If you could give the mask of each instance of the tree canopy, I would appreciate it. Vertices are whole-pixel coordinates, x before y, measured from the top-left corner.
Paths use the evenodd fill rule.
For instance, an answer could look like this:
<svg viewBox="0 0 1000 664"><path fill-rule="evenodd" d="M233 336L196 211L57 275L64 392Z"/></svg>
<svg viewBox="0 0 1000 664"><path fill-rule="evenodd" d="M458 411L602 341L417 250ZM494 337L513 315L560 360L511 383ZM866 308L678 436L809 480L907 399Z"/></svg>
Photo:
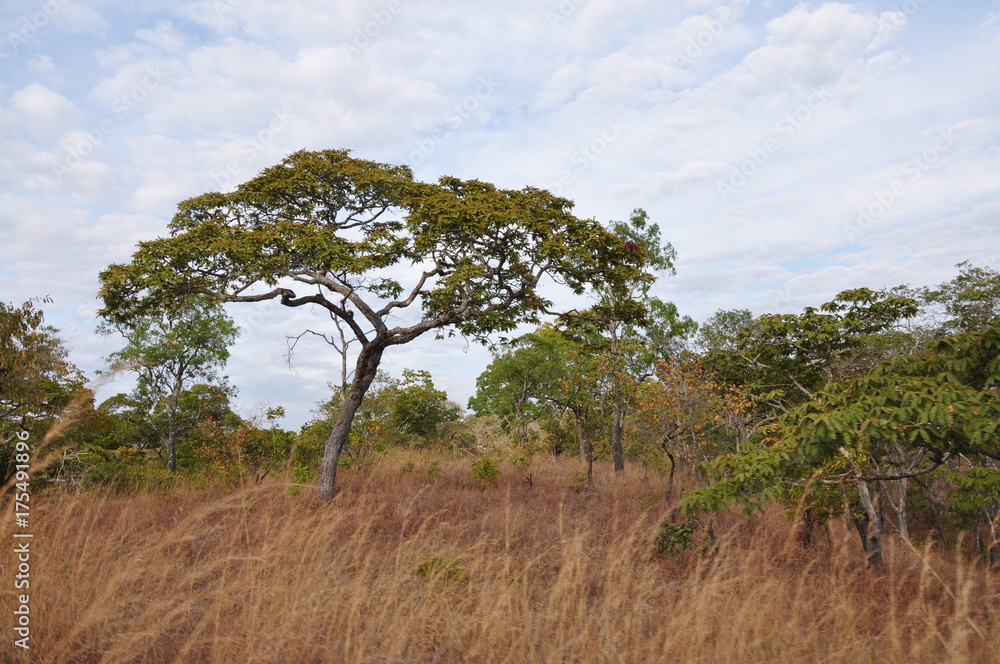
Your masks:
<svg viewBox="0 0 1000 664"><path fill-rule="evenodd" d="M229 193L209 193L181 202L166 237L142 243L129 264L112 265L101 274L102 315L113 321L126 321L170 306L173 299L186 294L203 294L224 302L252 303L273 300L287 307L318 306L344 323L360 345L353 380L327 443L320 478L321 495L332 497L338 459L357 410L387 348L409 342L430 331L457 333L481 340L494 333L511 331L522 322L537 322L553 307L542 286L547 279L580 294L594 284L621 284L653 279L643 271L644 259L596 221L574 217L570 201L532 187L509 191L481 181L444 177L435 184L414 181L410 168L352 158L346 149L315 152L299 151Z"/></svg>

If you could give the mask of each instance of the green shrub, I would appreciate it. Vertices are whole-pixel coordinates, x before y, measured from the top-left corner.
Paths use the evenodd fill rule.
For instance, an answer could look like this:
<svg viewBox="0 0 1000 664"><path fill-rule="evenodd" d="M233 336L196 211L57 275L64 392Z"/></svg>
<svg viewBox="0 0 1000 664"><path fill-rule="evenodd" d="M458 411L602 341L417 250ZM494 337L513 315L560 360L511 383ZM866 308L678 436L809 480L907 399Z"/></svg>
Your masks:
<svg viewBox="0 0 1000 664"><path fill-rule="evenodd" d="M653 541L654 549L658 555L677 558L680 552L693 549L695 545L695 534L701 523L696 519L675 523L671 523L669 519L663 521Z"/></svg>
<svg viewBox="0 0 1000 664"><path fill-rule="evenodd" d="M470 576L459 564L459 560L451 560L427 554L414 573L418 576L428 580L436 579L457 584L467 584L470 580Z"/></svg>
<svg viewBox="0 0 1000 664"><path fill-rule="evenodd" d="M490 458L488 457L471 462L470 484L477 487L494 486L496 485L500 476L500 468L498 464Z"/></svg>
<svg viewBox="0 0 1000 664"><path fill-rule="evenodd" d="M431 460L427 470L427 479L429 484L435 484L439 478L441 473L440 463L436 460Z"/></svg>

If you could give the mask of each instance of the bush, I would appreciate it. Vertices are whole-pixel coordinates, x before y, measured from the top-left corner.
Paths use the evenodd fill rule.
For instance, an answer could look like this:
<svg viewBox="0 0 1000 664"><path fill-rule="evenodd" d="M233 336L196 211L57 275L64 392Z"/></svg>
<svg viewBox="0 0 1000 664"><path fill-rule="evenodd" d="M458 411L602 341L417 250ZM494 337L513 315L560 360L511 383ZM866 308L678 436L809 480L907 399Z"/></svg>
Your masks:
<svg viewBox="0 0 1000 664"><path fill-rule="evenodd" d="M653 541L655 550L658 555L677 558L681 552L695 548L695 534L701 523L696 519L676 523L672 523L668 520L663 521Z"/></svg>
<svg viewBox="0 0 1000 664"><path fill-rule="evenodd" d="M427 555L415 571L415 575L428 580L436 579L461 585L470 582L470 575L460 566L458 560L451 560L431 555Z"/></svg>
<svg viewBox="0 0 1000 664"><path fill-rule="evenodd" d="M477 487L494 486L496 485L500 476L500 468L498 464L490 458L488 457L471 462L470 484Z"/></svg>

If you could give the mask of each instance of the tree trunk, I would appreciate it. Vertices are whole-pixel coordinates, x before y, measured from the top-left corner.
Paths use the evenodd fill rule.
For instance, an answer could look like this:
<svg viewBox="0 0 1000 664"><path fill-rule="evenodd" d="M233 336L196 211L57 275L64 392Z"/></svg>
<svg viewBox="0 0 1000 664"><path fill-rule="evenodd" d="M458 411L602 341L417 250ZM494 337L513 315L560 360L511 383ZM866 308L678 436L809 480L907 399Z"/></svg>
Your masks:
<svg viewBox="0 0 1000 664"><path fill-rule="evenodd" d="M882 549L882 542L883 526L878 510L867 483L859 479L858 486L858 494L867 516L868 523L863 539L867 556L867 562L869 566L878 566L883 562Z"/></svg>
<svg viewBox="0 0 1000 664"><path fill-rule="evenodd" d="M998 539L997 522L1000 518L1000 511L989 519L990 515L987 509L987 516L989 525L990 541L988 545L988 555L990 566L995 569L1000 570L1000 539Z"/></svg>
<svg viewBox="0 0 1000 664"><path fill-rule="evenodd" d="M906 501L908 485L908 478L904 478L894 481L896 489L896 501L892 497L892 490L890 486L883 487L889 502L896 514L897 520L897 524L900 536L904 541L909 542L910 538L908 528L908 518L906 505Z"/></svg>
<svg viewBox="0 0 1000 664"><path fill-rule="evenodd" d="M612 439L612 447L614 468L615 472L620 472L624 470L623 448L622 444L623 430L623 425L625 414L625 406L617 398L614 408Z"/></svg>
<svg viewBox="0 0 1000 664"><path fill-rule="evenodd" d="M176 377L170 396L168 398L167 407L168 427L166 444L168 461L168 468L171 473L176 472L177 461L176 454L176 441L178 432L177 419L177 411L179 407L179 396L183 386L180 377Z"/></svg>
<svg viewBox="0 0 1000 664"><path fill-rule="evenodd" d="M586 441L586 450L587 470L588 486L594 486L594 464L593 443L589 434L585 435Z"/></svg>
<svg viewBox="0 0 1000 664"><path fill-rule="evenodd" d="M583 429L583 421L579 414L574 412L577 434L579 445L579 450L581 462L586 463L587 457L587 444L585 440Z"/></svg>
<svg viewBox="0 0 1000 664"><path fill-rule="evenodd" d="M528 428L523 406L526 401L526 396L522 393L521 399L518 400L516 410L516 414L518 422L518 428L521 450L526 449L528 442Z"/></svg>
<svg viewBox="0 0 1000 664"><path fill-rule="evenodd" d="M324 456L320 472L318 490L322 499L327 502L333 498L339 459L347 441L355 415L361 404L365 394L376 376L384 349L370 346L362 349L357 361L354 378L350 388L344 398L337 418L325 445Z"/></svg>

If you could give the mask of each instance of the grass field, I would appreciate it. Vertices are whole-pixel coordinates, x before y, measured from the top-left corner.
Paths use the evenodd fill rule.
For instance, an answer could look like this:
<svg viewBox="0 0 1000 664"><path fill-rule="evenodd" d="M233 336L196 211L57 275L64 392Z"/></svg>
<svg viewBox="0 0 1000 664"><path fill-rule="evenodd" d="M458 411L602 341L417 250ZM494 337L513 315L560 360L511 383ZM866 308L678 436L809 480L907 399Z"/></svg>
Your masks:
<svg viewBox="0 0 1000 664"><path fill-rule="evenodd" d="M32 649L9 648L11 629L4 629L5 662L289 662L295 664L354 662L413 663L446 662L826 662L923 664L1000 662L1000 578L950 553L889 544L885 569L865 570L856 534L840 522L803 549L790 524L777 509L745 522L729 516L714 521L719 548L702 556L688 550L675 557L655 555L652 539L671 509L662 496L663 480L629 471L618 478L599 465L595 490L573 491L575 462L536 459L529 488L509 465L495 487L469 487L469 461L443 461L440 477L429 482L426 459L416 457L340 473L337 497L325 506L308 489L295 497L277 480L233 492L186 489L132 496L44 494L34 497L31 573ZM12 556L3 554L0 579L13 579ZM5 580L4 605L13 606L15 591ZM12 524L5 518L1 537L12 542Z"/></svg>

